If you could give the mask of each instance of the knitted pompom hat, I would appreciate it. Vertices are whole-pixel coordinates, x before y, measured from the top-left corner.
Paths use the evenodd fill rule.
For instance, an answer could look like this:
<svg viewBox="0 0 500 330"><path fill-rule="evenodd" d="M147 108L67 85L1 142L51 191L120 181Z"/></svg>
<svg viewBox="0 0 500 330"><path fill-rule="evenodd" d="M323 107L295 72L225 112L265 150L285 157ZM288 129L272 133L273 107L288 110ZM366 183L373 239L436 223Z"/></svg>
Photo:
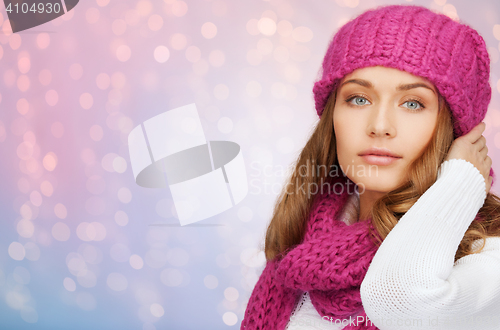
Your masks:
<svg viewBox="0 0 500 330"><path fill-rule="evenodd" d="M390 5L368 10L342 26L330 42L322 64L321 78L315 82L313 89L316 111L320 117L330 95L337 87L342 78L356 69L378 65L402 70L427 79L434 84L449 106L453 119L453 129L455 138L467 133L484 119L491 97L491 87L489 83L490 61L485 42L478 32L466 24L457 22L445 15L434 12L424 7L412 5ZM492 167L489 174L495 179Z"/></svg>

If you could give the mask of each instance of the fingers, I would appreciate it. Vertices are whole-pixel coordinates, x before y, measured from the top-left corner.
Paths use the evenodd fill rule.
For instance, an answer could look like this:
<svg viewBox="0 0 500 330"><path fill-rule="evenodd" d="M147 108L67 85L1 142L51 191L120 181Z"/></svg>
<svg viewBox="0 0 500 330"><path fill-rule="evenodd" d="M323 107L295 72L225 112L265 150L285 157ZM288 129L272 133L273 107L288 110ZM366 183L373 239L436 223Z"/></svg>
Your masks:
<svg viewBox="0 0 500 330"><path fill-rule="evenodd" d="M470 132L463 136L472 144L478 141L481 137L483 132L484 132L486 124L483 122L481 122L473 128Z"/></svg>

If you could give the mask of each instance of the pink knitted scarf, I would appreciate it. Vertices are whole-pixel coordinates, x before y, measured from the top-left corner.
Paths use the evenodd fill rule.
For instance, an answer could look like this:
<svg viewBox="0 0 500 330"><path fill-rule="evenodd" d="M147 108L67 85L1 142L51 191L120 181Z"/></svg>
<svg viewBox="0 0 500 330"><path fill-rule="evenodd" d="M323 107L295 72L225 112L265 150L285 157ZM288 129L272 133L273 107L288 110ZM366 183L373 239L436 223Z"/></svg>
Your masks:
<svg viewBox="0 0 500 330"><path fill-rule="evenodd" d="M360 294L360 286L377 248L370 237L369 227L376 232L369 218L349 225L338 219L338 217L349 196L346 188L341 194L319 194L312 205L303 242L292 249L285 256L268 261L264 270L255 286L248 303L240 329L284 330L289 321L292 311L302 291L308 291L313 305L320 315L332 322L352 316L353 322L342 329L362 329L373 330L378 329L368 319L363 309Z"/></svg>

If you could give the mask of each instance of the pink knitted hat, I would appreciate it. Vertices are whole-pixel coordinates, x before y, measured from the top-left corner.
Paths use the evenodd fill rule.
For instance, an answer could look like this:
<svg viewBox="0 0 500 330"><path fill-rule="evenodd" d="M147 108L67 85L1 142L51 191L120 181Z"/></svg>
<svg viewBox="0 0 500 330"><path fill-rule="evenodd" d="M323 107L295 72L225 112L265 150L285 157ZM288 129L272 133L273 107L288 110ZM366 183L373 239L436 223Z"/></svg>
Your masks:
<svg viewBox="0 0 500 330"><path fill-rule="evenodd" d="M489 83L490 61L485 42L476 30L463 23L457 22L445 15L434 12L424 7L412 5L391 5L378 7L363 13L340 28L331 41L323 61L321 79L315 82L313 89L316 111L320 117L329 96L336 88L343 77L357 69L376 65L399 69L427 79L432 82L448 104L453 117L455 138L467 133L484 119L491 97L491 87ZM489 172L494 181L493 167Z"/></svg>

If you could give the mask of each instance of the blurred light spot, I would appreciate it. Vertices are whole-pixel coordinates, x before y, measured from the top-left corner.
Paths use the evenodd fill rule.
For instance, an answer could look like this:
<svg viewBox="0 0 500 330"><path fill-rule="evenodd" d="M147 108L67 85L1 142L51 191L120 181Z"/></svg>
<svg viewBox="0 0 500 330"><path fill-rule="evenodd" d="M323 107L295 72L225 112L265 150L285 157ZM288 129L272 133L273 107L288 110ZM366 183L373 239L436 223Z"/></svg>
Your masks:
<svg viewBox="0 0 500 330"><path fill-rule="evenodd" d="M29 53L25 51L22 51L17 57L17 67L21 73L28 73L31 67L31 63Z"/></svg>
<svg viewBox="0 0 500 330"><path fill-rule="evenodd" d="M104 180L101 176L95 175L91 175L87 180L86 185L87 189L90 193L98 195L104 192L106 187L106 184Z"/></svg>
<svg viewBox="0 0 500 330"><path fill-rule="evenodd" d="M24 133L23 138L24 141L27 142L32 143L30 144L34 146L36 143L36 138L35 134L31 131L28 131Z"/></svg>
<svg viewBox="0 0 500 330"><path fill-rule="evenodd" d="M500 24L495 24L493 28L493 33L495 38L500 41Z"/></svg>
<svg viewBox="0 0 500 330"><path fill-rule="evenodd" d="M52 80L52 73L48 69L45 69L41 70L38 76L39 82L44 86L46 86L50 84Z"/></svg>
<svg viewBox="0 0 500 330"><path fill-rule="evenodd" d="M71 78L75 80L77 80L81 78L83 74L83 69L81 65L77 63L70 65L69 73Z"/></svg>
<svg viewBox="0 0 500 330"><path fill-rule="evenodd" d="M57 217L61 219L65 219L67 216L67 210L65 206L61 203L57 203L54 207L54 212L56 216Z"/></svg>
<svg viewBox="0 0 500 330"><path fill-rule="evenodd" d="M31 206L26 203L24 203L20 208L20 213L23 218L28 220L33 219L33 212Z"/></svg>
<svg viewBox="0 0 500 330"><path fill-rule="evenodd" d="M62 123L58 122L54 122L51 126L51 132L55 138L60 138L63 136L64 132L64 127Z"/></svg>
<svg viewBox="0 0 500 330"><path fill-rule="evenodd" d="M313 37L313 32L308 28L304 26L300 26L292 30L292 38L297 41L300 42L306 42L310 41Z"/></svg>
<svg viewBox="0 0 500 330"><path fill-rule="evenodd" d="M108 5L110 1L111 0L96 0L97 5L101 7L104 7Z"/></svg>
<svg viewBox="0 0 500 330"><path fill-rule="evenodd" d="M113 161L112 165L115 172L119 173L123 173L125 172L127 168L127 164L126 160L123 157L117 156L113 159Z"/></svg>
<svg viewBox="0 0 500 330"><path fill-rule="evenodd" d="M271 87L271 93L275 99L281 99L285 97L286 93L286 87L283 83L277 82L275 83L273 83Z"/></svg>
<svg viewBox="0 0 500 330"><path fill-rule="evenodd" d="M90 165L94 163L96 158L95 154L93 150L89 148L84 148L80 154L80 156L82 160L85 164Z"/></svg>
<svg viewBox="0 0 500 330"><path fill-rule="evenodd" d="M99 19L100 13L98 9L96 8L89 8L86 12L85 18L86 16L86 20L89 24L93 24L96 23Z"/></svg>
<svg viewBox="0 0 500 330"><path fill-rule="evenodd" d="M201 56L201 52L199 48L195 46L190 46L186 49L185 53L186 59L190 62L194 63L200 60Z"/></svg>
<svg viewBox="0 0 500 330"><path fill-rule="evenodd" d="M26 92L30 87L30 79L25 75L20 75L17 79L17 88L22 92Z"/></svg>
<svg viewBox="0 0 500 330"><path fill-rule="evenodd" d="M7 134L5 127L2 121L0 121L0 142L4 142L6 140ZM0 104L1 102L1 93L0 95Z"/></svg>
<svg viewBox="0 0 500 330"><path fill-rule="evenodd" d="M167 286L173 287L178 286L182 283L183 279L183 275L182 274L179 270L170 268L167 268L161 272L160 278L163 284Z"/></svg>
<svg viewBox="0 0 500 330"><path fill-rule="evenodd" d="M494 63L498 62L499 58L499 53L497 49L493 47L488 47L488 52L492 63Z"/></svg>
<svg viewBox="0 0 500 330"><path fill-rule="evenodd" d="M17 48L21 47L21 37L19 34L15 33L16 34L11 34L9 38L9 46L14 50L19 49Z"/></svg>
<svg viewBox="0 0 500 330"><path fill-rule="evenodd" d="M8 306L14 309L18 310L22 309L29 300L30 299L29 292L26 292L26 291L25 287L18 287L18 290L14 291L15 290L9 291L5 294L5 300Z"/></svg>
<svg viewBox="0 0 500 330"><path fill-rule="evenodd" d="M115 243L110 249L110 254L111 258L117 262L126 262L130 259L131 253L129 249L126 245L119 243Z"/></svg>
<svg viewBox="0 0 500 330"><path fill-rule="evenodd" d="M458 19L458 15L455 6L451 4L445 4L443 7L443 13L447 16L454 20Z"/></svg>
<svg viewBox="0 0 500 330"><path fill-rule="evenodd" d="M47 33L39 33L36 38L36 44L39 49L45 49L49 46L50 42L50 35Z"/></svg>
<svg viewBox="0 0 500 330"><path fill-rule="evenodd" d="M128 286L128 282L126 277L123 275L119 273L110 273L107 278L106 282L109 288L114 291L122 291L126 290Z"/></svg>
<svg viewBox="0 0 500 330"><path fill-rule="evenodd" d="M139 15L142 16L146 16L150 14L152 10L152 5L150 1L144 0L140 0L136 5L136 9Z"/></svg>
<svg viewBox="0 0 500 330"><path fill-rule="evenodd" d="M237 289L233 287L229 287L224 290L224 297L229 301L235 301L238 299L239 295L239 293Z"/></svg>
<svg viewBox="0 0 500 330"><path fill-rule="evenodd" d="M127 24L131 26L136 26L139 22L141 18L137 10L133 9L131 9L126 11L124 17Z"/></svg>
<svg viewBox="0 0 500 330"><path fill-rule="evenodd" d="M249 34L254 36L259 34L258 22L260 22L256 19L251 19L247 22L246 27L246 29Z"/></svg>
<svg viewBox="0 0 500 330"><path fill-rule="evenodd" d="M259 250L260 249L252 248L247 248L242 251L240 255L240 261L245 265L252 268L261 267L265 262L265 256L264 252Z"/></svg>
<svg viewBox="0 0 500 330"><path fill-rule="evenodd" d="M77 275L77 280L78 282L82 287L89 288L96 286L97 282L97 278L93 271L87 270Z"/></svg>
<svg viewBox="0 0 500 330"><path fill-rule="evenodd" d="M273 36L276 31L276 25L275 21L270 18L266 17L262 17L258 22L258 30L263 34L269 36Z"/></svg>
<svg viewBox="0 0 500 330"><path fill-rule="evenodd" d="M88 198L86 202L85 203L85 208L89 214L94 215L98 215L103 214L106 209L106 204L103 199L96 196L91 196L93 197Z"/></svg>
<svg viewBox="0 0 500 330"><path fill-rule="evenodd" d="M289 52L287 48L283 46L277 46L274 50L273 55L274 59L278 62L281 63L285 63L288 61L289 57Z"/></svg>
<svg viewBox="0 0 500 330"><path fill-rule="evenodd" d="M13 242L9 245L8 249L8 253L11 258L19 261L24 259L25 255L25 251L24 247L21 243L17 242Z"/></svg>
<svg viewBox="0 0 500 330"><path fill-rule="evenodd" d="M138 255L136 254L130 255L129 262L131 266L131 267L137 270L142 269L144 265L143 259Z"/></svg>
<svg viewBox="0 0 500 330"><path fill-rule="evenodd" d="M447 0L434 0L435 3L440 6L444 6L445 5Z"/></svg>
<svg viewBox="0 0 500 330"><path fill-rule="evenodd" d="M166 263L169 257L168 253L162 250L152 249L147 252L146 253L144 259L145 263L152 268L159 268L163 267Z"/></svg>
<svg viewBox="0 0 500 330"><path fill-rule="evenodd" d="M20 75L17 80L17 86L20 91L24 92L28 90L30 86L30 79L28 76L24 75Z"/></svg>
<svg viewBox="0 0 500 330"><path fill-rule="evenodd" d="M171 212L173 205L173 203L171 199L166 198L160 200L156 203L155 210L158 215L164 218L168 218L172 217L172 212Z"/></svg>
<svg viewBox="0 0 500 330"><path fill-rule="evenodd" d="M185 48L187 44L187 40L185 35L180 33L177 33L173 34L170 40L171 45L173 49L177 50L181 50Z"/></svg>
<svg viewBox="0 0 500 330"><path fill-rule="evenodd" d="M64 287L67 291L74 292L76 289L76 284L74 280L68 277L65 277L63 281L63 285Z"/></svg>
<svg viewBox="0 0 500 330"><path fill-rule="evenodd" d="M223 321L226 325L231 326L235 325L238 321L238 318L236 314L232 312L225 312L222 317Z"/></svg>
<svg viewBox="0 0 500 330"><path fill-rule="evenodd" d="M260 52L256 49L250 49L247 53L246 59L249 64L256 66L260 64L262 60L262 56Z"/></svg>
<svg viewBox="0 0 500 330"><path fill-rule="evenodd" d="M287 80L292 83L296 83L300 82L301 76L300 70L294 65L287 65L284 70L284 75Z"/></svg>
<svg viewBox="0 0 500 330"><path fill-rule="evenodd" d="M213 50L209 55L209 62L212 66L216 67L220 67L224 64L225 60L225 56L223 52L219 50Z"/></svg>
<svg viewBox="0 0 500 330"><path fill-rule="evenodd" d="M277 16L275 12L271 10L265 10L261 15L261 17L266 17L272 19L274 21L278 20L277 19Z"/></svg>
<svg viewBox="0 0 500 330"><path fill-rule="evenodd" d="M85 261L81 255L77 253L72 252L67 255L66 260L66 264L70 273L76 276L83 275L87 270L87 266Z"/></svg>
<svg viewBox="0 0 500 330"><path fill-rule="evenodd" d="M21 266L16 266L13 272L13 277L16 282L23 285L28 285L30 281L30 276L31 278L29 271L25 268Z"/></svg>
<svg viewBox="0 0 500 330"><path fill-rule="evenodd" d="M220 254L216 257L216 261L217 265L221 268L226 268L230 266L230 260L226 253L222 254Z"/></svg>
<svg viewBox="0 0 500 330"><path fill-rule="evenodd" d="M43 159L43 164L45 169L49 171L53 171L57 165L58 160L56 155L52 152L48 152Z"/></svg>
<svg viewBox="0 0 500 330"><path fill-rule="evenodd" d="M81 292L77 294L76 301L77 305L82 309L87 311L94 310L96 307L96 301L92 294L91 294L87 292Z"/></svg>
<svg viewBox="0 0 500 330"><path fill-rule="evenodd" d="M79 100L80 106L84 109L89 109L92 107L93 103L93 98L91 94L89 93L83 93L82 95L81 93Z"/></svg>
<svg viewBox="0 0 500 330"><path fill-rule="evenodd" d="M45 100L47 104L51 106L55 106L58 102L58 95L57 91L56 91L52 89L52 90L47 91L45 95Z"/></svg>
<svg viewBox="0 0 500 330"><path fill-rule="evenodd" d="M54 191L52 184L48 181L43 181L40 186L41 193L46 196L49 197L53 194L53 189Z"/></svg>
<svg viewBox="0 0 500 330"><path fill-rule="evenodd" d="M14 119L11 124L11 129L12 133L18 136L19 136L23 135L26 131L28 127L27 128L28 125L26 119L22 117L17 117L19 118Z"/></svg>
<svg viewBox="0 0 500 330"><path fill-rule="evenodd" d="M253 213L252 209L246 206L243 206L238 209L237 214L238 218L243 222L247 222L251 221L253 217Z"/></svg>
<svg viewBox="0 0 500 330"><path fill-rule="evenodd" d="M106 236L107 232L105 227L102 223L98 222L91 222L87 228L87 232L92 226L95 233L95 234L93 238L91 238L95 241L103 241Z"/></svg>
<svg viewBox="0 0 500 330"><path fill-rule="evenodd" d="M204 277L204 285L209 289L215 289L218 285L218 278L213 275L208 275Z"/></svg>
<svg viewBox="0 0 500 330"><path fill-rule="evenodd" d="M289 21L285 20L281 20L277 25L277 31L281 36L286 37L290 36L292 34L293 28L292 24Z"/></svg>
<svg viewBox="0 0 500 330"><path fill-rule="evenodd" d="M23 142L19 144L17 148L17 156L21 159L26 160L32 157L33 153L33 146L31 143L27 142Z"/></svg>
<svg viewBox="0 0 500 330"><path fill-rule="evenodd" d="M217 125L217 127L220 132L227 134L231 132L232 132L233 128L234 127L233 122L230 118L226 117L222 117L218 120Z"/></svg>
<svg viewBox="0 0 500 330"><path fill-rule="evenodd" d="M20 315L23 320L28 323L36 323L38 320L38 315L35 309L29 306L23 306L23 307L20 311Z"/></svg>
<svg viewBox="0 0 500 330"><path fill-rule="evenodd" d="M18 180L18 188L20 192L24 193L28 193L30 189L30 185L28 180L26 178L22 178Z"/></svg>
<svg viewBox="0 0 500 330"><path fill-rule="evenodd" d="M118 190L117 196L121 203L128 203L131 201L132 197L132 195L129 189L125 187L123 187Z"/></svg>
<svg viewBox="0 0 500 330"><path fill-rule="evenodd" d="M148 27L149 27L151 31L157 31L161 29L163 25L163 19L160 15L156 14L154 14L150 16L148 20Z"/></svg>
<svg viewBox="0 0 500 330"><path fill-rule="evenodd" d="M34 228L35 230L33 223L29 220L25 219L21 219L18 223L16 228L19 235L26 238L30 238L32 237L34 233Z"/></svg>
<svg viewBox="0 0 500 330"><path fill-rule="evenodd" d="M110 76L107 74L105 73L101 73L97 75L96 80L96 84L99 89L104 90L108 88L109 88L111 80Z"/></svg>
<svg viewBox="0 0 500 330"><path fill-rule="evenodd" d="M32 242L29 242L24 245L25 251L25 258L31 261L36 261L39 259L40 255L40 250L36 244Z"/></svg>
<svg viewBox="0 0 500 330"><path fill-rule="evenodd" d="M208 62L202 59L197 62L193 64L193 70L197 75L202 76L206 74L208 72L209 66Z"/></svg>
<svg viewBox="0 0 500 330"><path fill-rule="evenodd" d="M115 72L111 77L111 83L114 88L119 89L123 88L125 86L126 82L126 75L121 72Z"/></svg>
<svg viewBox="0 0 500 330"><path fill-rule="evenodd" d="M115 171L113 165L114 160L116 157L120 157L117 154L113 153L107 153L102 159L101 164L104 170L105 170L108 172L113 172Z"/></svg>
<svg viewBox="0 0 500 330"><path fill-rule="evenodd" d="M174 16L181 17L185 15L187 13L188 9L186 2L182 1L175 1L172 5L172 12Z"/></svg>
<svg viewBox="0 0 500 330"><path fill-rule="evenodd" d="M261 38L257 43L257 49L261 55L267 55L273 52L273 45L271 41L267 38Z"/></svg>
<svg viewBox="0 0 500 330"><path fill-rule="evenodd" d="M116 52L116 56L119 61L124 62L128 61L130 59L131 55L131 50L129 46L125 45L121 45L117 47Z"/></svg>
<svg viewBox="0 0 500 330"><path fill-rule="evenodd" d="M127 26L126 22L122 19L115 19L112 24L111 28L114 34L118 36L124 34L126 30Z"/></svg>
<svg viewBox="0 0 500 330"><path fill-rule="evenodd" d="M69 239L70 235L70 230L68 226L64 223L60 222L57 222L52 228L52 235L56 240L61 241L66 241Z"/></svg>
<svg viewBox="0 0 500 330"><path fill-rule="evenodd" d="M256 98L261 94L262 90L262 88L259 82L253 80L249 82L248 82L246 86L246 91L249 96Z"/></svg>
<svg viewBox="0 0 500 330"><path fill-rule="evenodd" d="M214 96L219 100L224 100L228 98L229 94L229 88L224 84L219 84L215 86L214 91Z"/></svg>
<svg viewBox="0 0 500 330"><path fill-rule="evenodd" d="M92 140L96 141L96 142L101 140L103 136L103 130L101 126L99 125L93 125L90 129L89 133Z"/></svg>
<svg viewBox="0 0 500 330"><path fill-rule="evenodd" d="M150 306L150 311L152 315L156 317L160 317L164 315L164 311L163 307L159 304L157 303L155 303Z"/></svg>
<svg viewBox="0 0 500 330"><path fill-rule="evenodd" d="M207 39L211 39L215 37L217 33L217 28L215 24L211 22L207 22L203 24L201 28L201 34Z"/></svg>
<svg viewBox="0 0 500 330"><path fill-rule="evenodd" d="M212 3L212 13L216 16L217 16L221 17L225 15L227 11L227 6L225 2L220 0L217 0Z"/></svg>
<svg viewBox="0 0 500 330"><path fill-rule="evenodd" d="M128 216L126 212L120 210L116 212L114 218L116 223L120 226L126 226L128 223Z"/></svg>
<svg viewBox="0 0 500 330"><path fill-rule="evenodd" d="M26 99L22 98L18 100L16 104L17 111L22 115L26 115L27 112L28 114L29 108L29 103Z"/></svg>
<svg viewBox="0 0 500 330"><path fill-rule="evenodd" d="M176 247L177 248L173 248L168 251L168 260L171 265L176 267L180 267L184 266L188 263L189 259L189 255L184 249Z"/></svg>
<svg viewBox="0 0 500 330"><path fill-rule="evenodd" d="M293 45L291 49L290 56L294 61L301 62L305 61L309 59L311 55L309 48L305 46L301 45Z"/></svg>
<svg viewBox="0 0 500 330"><path fill-rule="evenodd" d="M161 46L157 46L154 51L154 57L157 62L162 63L166 62L169 58L170 56L170 52L168 48L166 46L160 45Z"/></svg>

